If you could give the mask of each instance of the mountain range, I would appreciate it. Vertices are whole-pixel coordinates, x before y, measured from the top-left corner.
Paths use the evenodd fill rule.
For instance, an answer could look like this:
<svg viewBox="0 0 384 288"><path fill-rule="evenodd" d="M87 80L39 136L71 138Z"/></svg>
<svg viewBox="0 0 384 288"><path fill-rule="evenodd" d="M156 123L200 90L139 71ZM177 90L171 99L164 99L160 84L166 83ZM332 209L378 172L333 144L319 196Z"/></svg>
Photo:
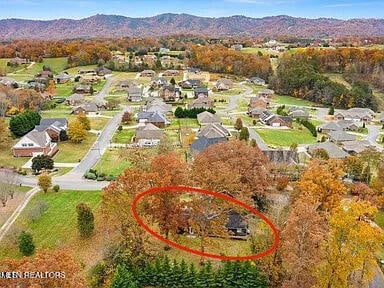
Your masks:
<svg viewBox="0 0 384 288"><path fill-rule="evenodd" d="M292 36L310 38L322 38L338 36L384 36L384 19L357 19L343 20L328 18L309 19L292 17L284 15L259 18L253 18L242 16L235 16L215 18L202 17L185 14L174 14L168 13L151 17L139 18L132 18L123 16L98 14L90 17L77 20L69 19L43 20L7 19L0 20L0 40L27 39L64 39L104 37L108 38L117 37L135 37L158 36L181 34L203 35L213 37L235 36L264 37Z"/></svg>

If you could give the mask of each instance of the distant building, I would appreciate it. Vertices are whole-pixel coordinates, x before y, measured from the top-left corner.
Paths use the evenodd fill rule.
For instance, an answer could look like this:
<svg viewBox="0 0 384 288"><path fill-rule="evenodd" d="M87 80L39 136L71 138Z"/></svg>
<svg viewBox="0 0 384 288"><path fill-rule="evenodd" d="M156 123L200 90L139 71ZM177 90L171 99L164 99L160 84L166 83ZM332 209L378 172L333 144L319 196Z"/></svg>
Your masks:
<svg viewBox="0 0 384 288"><path fill-rule="evenodd" d="M130 86L128 89L127 93L127 97L128 101L133 102L140 102L142 99L142 91L141 87L137 86Z"/></svg>

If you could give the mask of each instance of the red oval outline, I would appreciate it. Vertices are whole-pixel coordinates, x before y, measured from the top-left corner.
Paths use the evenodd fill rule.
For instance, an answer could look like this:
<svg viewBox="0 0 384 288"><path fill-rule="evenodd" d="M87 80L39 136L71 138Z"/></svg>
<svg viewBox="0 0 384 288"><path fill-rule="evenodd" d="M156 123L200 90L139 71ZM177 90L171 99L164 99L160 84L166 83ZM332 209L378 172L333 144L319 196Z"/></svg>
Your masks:
<svg viewBox="0 0 384 288"><path fill-rule="evenodd" d="M214 259L224 260L241 261L252 260L261 258L270 254L276 250L279 244L279 238L277 229L271 221L263 214L252 207L244 203L225 194L219 193L204 189L184 186L167 186L163 187L157 187L151 188L137 195L134 199L131 206L134 217L141 227L142 226L150 235L171 246L196 255ZM167 239L151 229L140 217L137 211L137 204L139 200L147 195L162 192L166 191L164 190L178 192L194 192L214 196L235 204L253 213L265 221L272 230L274 234L274 244L268 249L259 253L247 256L224 256L203 252L189 248Z"/></svg>

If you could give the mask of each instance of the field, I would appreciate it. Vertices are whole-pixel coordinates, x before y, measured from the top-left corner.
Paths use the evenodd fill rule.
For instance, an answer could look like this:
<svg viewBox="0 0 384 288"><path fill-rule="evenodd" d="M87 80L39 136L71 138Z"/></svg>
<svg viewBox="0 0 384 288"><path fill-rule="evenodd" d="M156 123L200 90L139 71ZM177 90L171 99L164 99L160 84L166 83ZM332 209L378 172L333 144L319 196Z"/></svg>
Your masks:
<svg viewBox="0 0 384 288"><path fill-rule="evenodd" d="M178 119L179 118L173 118L175 119L170 119L171 123L171 125L166 128L170 129L189 128L198 128L199 126L197 120L197 119L186 118L182 118Z"/></svg>
<svg viewBox="0 0 384 288"><path fill-rule="evenodd" d="M0 148L0 167L3 166L12 168L13 167L20 167L26 163L29 159L29 157L22 157L16 158L18 157L13 157L11 150L11 147L19 141L19 139L15 139L11 141L11 142L8 146L4 148Z"/></svg>
<svg viewBox="0 0 384 288"><path fill-rule="evenodd" d="M62 247L80 240L77 233L76 222L76 205L81 202L88 204L96 212L101 201L101 191L63 191L57 193L49 192L45 194L41 192L36 195L24 210L15 224L13 229L24 229L28 231L32 234L37 249L44 248L53 248ZM16 245L8 242L7 244L3 244L0 250L0 259L9 256L19 256ZM40 217L33 221L30 218L36 209L37 205L41 205L42 202L47 208ZM78 250L83 249L79 245Z"/></svg>
<svg viewBox="0 0 384 288"><path fill-rule="evenodd" d="M121 153L119 153L123 150L121 148L115 149L111 149L106 150L101 159L93 169L95 169L99 172L108 175L118 176L119 175L127 168L132 167L132 164L126 159L122 159L121 157Z"/></svg>
<svg viewBox="0 0 384 288"><path fill-rule="evenodd" d="M114 135L112 141L113 143L117 143L126 144L131 143L132 138L135 134L135 130L133 129L123 129L125 130L117 131Z"/></svg>
<svg viewBox="0 0 384 288"><path fill-rule="evenodd" d="M79 73L77 73L79 69L93 69L97 67L97 65L87 65L85 66L78 66L66 69L65 71L67 72L71 75L76 75Z"/></svg>
<svg viewBox="0 0 384 288"><path fill-rule="evenodd" d="M289 96L284 96L276 95L274 96L273 96L272 100L278 104L283 105L300 106L314 106L315 103L313 103L307 100L302 99Z"/></svg>
<svg viewBox="0 0 384 288"><path fill-rule="evenodd" d="M315 143L317 139L305 128L301 129L303 130L293 129L282 130L278 129L257 129L256 131L268 145L279 146L288 147L294 143L299 144L308 144Z"/></svg>
<svg viewBox="0 0 384 288"><path fill-rule="evenodd" d="M69 141L64 142L60 142L58 145L59 150L57 154L53 158L55 162L60 163L76 163L83 158L94 143L97 137L97 135L88 132L87 139L82 142L83 143L77 144L73 143Z"/></svg>
<svg viewBox="0 0 384 288"><path fill-rule="evenodd" d="M109 121L110 120L109 118L99 117L91 117L87 118L90 120L91 125L91 129L94 130L102 130Z"/></svg>

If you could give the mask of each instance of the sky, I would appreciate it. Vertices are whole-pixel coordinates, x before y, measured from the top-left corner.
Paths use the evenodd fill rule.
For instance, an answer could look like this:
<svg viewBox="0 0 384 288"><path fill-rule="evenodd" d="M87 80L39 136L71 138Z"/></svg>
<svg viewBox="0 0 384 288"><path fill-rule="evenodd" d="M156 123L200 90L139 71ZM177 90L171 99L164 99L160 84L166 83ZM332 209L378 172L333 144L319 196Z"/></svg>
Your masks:
<svg viewBox="0 0 384 288"><path fill-rule="evenodd" d="M110 14L121 15L129 17L144 17L157 15L163 13L185 13L199 16L214 17L219 17L235 15L241 15L258 18L267 16L282 15L311 18L328 17L341 19L362 18L383 18L384 0L374 0L252 0L137 0L109 0L105 1L93 0L0 0L0 19L10 18L39 19L44 20L62 18L79 19L91 16L97 14Z"/></svg>

